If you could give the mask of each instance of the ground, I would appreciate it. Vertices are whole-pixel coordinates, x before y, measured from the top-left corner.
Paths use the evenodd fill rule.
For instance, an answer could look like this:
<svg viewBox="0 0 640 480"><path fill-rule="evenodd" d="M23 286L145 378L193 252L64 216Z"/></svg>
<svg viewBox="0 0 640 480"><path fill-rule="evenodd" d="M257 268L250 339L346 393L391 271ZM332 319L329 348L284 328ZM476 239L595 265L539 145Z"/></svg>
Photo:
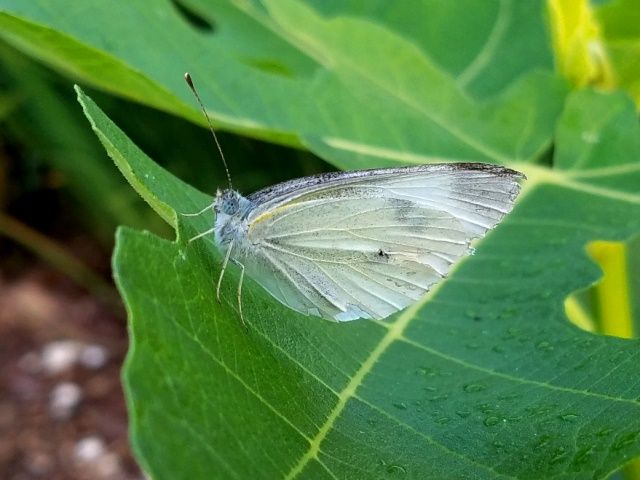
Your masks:
<svg viewBox="0 0 640 480"><path fill-rule="evenodd" d="M122 306L104 304L54 270L37 263L13 275L0 269L0 477L8 480L51 479L139 479L143 478L132 456L127 437L127 416L120 378L120 372L127 345L126 317Z"/></svg>

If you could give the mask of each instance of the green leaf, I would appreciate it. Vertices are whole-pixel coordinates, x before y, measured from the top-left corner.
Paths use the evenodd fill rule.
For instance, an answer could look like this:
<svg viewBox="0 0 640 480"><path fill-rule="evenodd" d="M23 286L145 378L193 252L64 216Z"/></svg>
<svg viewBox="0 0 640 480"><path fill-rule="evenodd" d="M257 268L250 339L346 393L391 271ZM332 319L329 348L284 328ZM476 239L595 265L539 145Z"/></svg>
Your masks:
<svg viewBox="0 0 640 480"><path fill-rule="evenodd" d="M5 45L0 43L0 74L18 90L19 94L14 94L14 99L20 99L20 105L6 121L7 137L18 137L29 150L24 156L28 158L39 158L64 175L64 181L74 197L79 212L90 228L94 237L100 239L111 248L113 240L113 231L118 224L140 225L145 223L139 207L147 206L135 204L140 200L118 173L114 171L98 142L86 127L86 121L77 107L73 93L69 88L62 94L50 79L50 73Z"/></svg>
<svg viewBox="0 0 640 480"><path fill-rule="evenodd" d="M616 74L617 85L627 90L633 97L638 107L640 104L640 63L638 59L640 55L640 11L637 4L634 0L616 0L605 3L597 9L597 15L602 25L607 43L607 49L610 55Z"/></svg>
<svg viewBox="0 0 640 480"><path fill-rule="evenodd" d="M225 128L282 142L323 146L343 153L329 157L342 167L356 154L362 166L375 158L377 163L421 162L426 151L433 157L501 162L510 160L537 161L549 146L554 123L562 107L566 88L559 79L535 70L551 66L542 17L543 6L530 2L491 2L490 7L467 2L447 7L447 2L429 12L428 30L414 20L411 29L401 28L403 18L417 18L410 7L390 4L353 15L354 7L319 6L335 16L325 17L302 2L283 1L247 2L185 2L193 14L214 26L212 30L195 27L169 2L110 2L69 2L66 8L49 8L47 1L1 0L4 12L0 12L0 36L20 49L68 73L107 90L203 123L181 75L190 70L214 119ZM465 41L447 42L454 36L447 19L465 28ZM385 153L403 144L401 158L392 158ZM514 41L510 31L532 34ZM454 55L449 54L457 45L461 49Z"/></svg>
<svg viewBox="0 0 640 480"><path fill-rule="evenodd" d="M317 0L312 2L314 7L324 15L331 16L342 15L357 16L380 24L397 34L415 43L424 53L453 77L458 85L474 97L483 98L498 94L509 87L514 80L533 69L553 70L553 61L548 42L544 10L538 2L496 1L491 0L480 3L474 0L411 2L346 2L342 0Z"/></svg>
<svg viewBox="0 0 640 480"><path fill-rule="evenodd" d="M567 295L596 281L601 273L583 249L593 239L624 240L640 230L640 195L629 189L617 189L614 182L623 172L628 184L640 185L639 149L617 156L618 139L600 136L598 155L585 157L585 125L590 123L588 112L606 102L622 107L603 119L597 135L616 126L622 139L639 135L632 104L623 97L584 92L572 95L559 127L557 170L521 165L530 177L514 211L479 244L475 255L463 261L448 279L418 303L388 321L336 324L298 315L276 302L250 279L246 280L243 303L248 332L240 326L235 293L238 272L232 267L225 279L221 305L213 299L220 258L210 239L188 245L185 239L210 226L211 219L176 217L175 212L193 212L211 200L157 167L79 90L79 99L96 133L130 182L160 214L178 228L175 242L128 229L119 230L114 261L116 279L129 311L132 346L124 373L131 416L133 444L144 467L154 478L379 478L383 476L493 478L604 477L640 453L640 368L637 361L638 342L588 334L567 323L562 304Z"/></svg>
<svg viewBox="0 0 640 480"><path fill-rule="evenodd" d="M328 65L332 73L316 83L313 96L324 117L331 119L325 132L316 126L310 133L303 133L306 143L324 154L329 147L340 153L327 157L342 167L346 166L344 158L357 158L356 164L348 167L371 165L372 158L376 163L410 162L415 163L429 161L420 152L429 152L432 157L484 160L503 163L508 160L531 161L538 158L549 144L554 121L559 113L564 95L564 87L558 80L543 74L532 74L522 79L497 98L480 104L471 100L452 80L414 46L374 24L341 17L325 20L298 3L267 2L270 14L284 36L321 64ZM389 155L399 144L404 148L395 156ZM304 31L298 25L305 25Z"/></svg>

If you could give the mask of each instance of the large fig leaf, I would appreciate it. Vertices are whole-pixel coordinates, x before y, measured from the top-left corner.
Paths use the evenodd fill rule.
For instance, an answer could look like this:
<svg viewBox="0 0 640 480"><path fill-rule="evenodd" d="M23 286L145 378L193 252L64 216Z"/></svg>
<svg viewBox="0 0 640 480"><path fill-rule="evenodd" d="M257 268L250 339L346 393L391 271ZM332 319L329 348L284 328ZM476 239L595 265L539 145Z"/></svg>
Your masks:
<svg viewBox="0 0 640 480"><path fill-rule="evenodd" d="M220 259L210 239L188 244L186 239L210 226L212 218L181 218L176 212L193 212L211 200L152 163L81 91L78 96L96 133L131 184L178 231L175 242L128 229L119 230L114 261L116 279L129 311L132 346L124 375L131 416L133 442L140 461L153 478L378 478L392 475L416 478L602 478L640 453L640 373L638 342L584 333L567 322L562 305L567 294L596 282L601 272L585 252L585 245L595 239L624 240L640 230L640 165L639 129L631 101L622 96L585 92L572 95L558 127L556 169L514 164L530 177L513 212L479 244L475 255L463 260L451 276L416 304L385 322L360 321L339 325L295 314L272 299L250 279L246 280L243 303L248 330L243 329L238 318L235 292L238 273L232 266L224 284L221 305L213 297ZM609 115L591 115L609 104Z"/></svg>

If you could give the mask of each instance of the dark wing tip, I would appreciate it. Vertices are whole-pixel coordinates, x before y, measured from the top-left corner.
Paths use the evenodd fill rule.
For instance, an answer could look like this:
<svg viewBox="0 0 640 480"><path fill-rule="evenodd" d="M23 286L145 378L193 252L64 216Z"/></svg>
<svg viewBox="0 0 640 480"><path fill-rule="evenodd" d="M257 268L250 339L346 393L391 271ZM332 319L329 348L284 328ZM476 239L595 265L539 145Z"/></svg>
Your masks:
<svg viewBox="0 0 640 480"><path fill-rule="evenodd" d="M512 177L516 179L526 179L527 177L523 173L513 169L499 165L487 163L473 162L462 162L447 164L457 169L466 170L489 172L496 175L506 177Z"/></svg>

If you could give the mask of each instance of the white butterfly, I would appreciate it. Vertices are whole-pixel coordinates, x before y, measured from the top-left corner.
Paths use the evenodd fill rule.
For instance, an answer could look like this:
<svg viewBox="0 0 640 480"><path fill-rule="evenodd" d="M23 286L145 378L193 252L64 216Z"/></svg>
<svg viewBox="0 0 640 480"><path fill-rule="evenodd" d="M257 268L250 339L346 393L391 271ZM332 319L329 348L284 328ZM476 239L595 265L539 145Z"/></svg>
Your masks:
<svg viewBox="0 0 640 480"><path fill-rule="evenodd" d="M214 228L195 237L214 232L216 243L226 256L218 287L218 294L225 266L230 259L236 263L276 299L296 311L336 321L346 321L361 318L382 319L413 303L445 276L454 262L471 251L470 242L493 228L512 207L519 190L520 173L503 167L478 163L451 163L409 167L330 173L293 180L264 189L246 197L231 189L219 191L212 206L217 215ZM242 276L238 290L240 298Z"/></svg>
<svg viewBox="0 0 640 480"><path fill-rule="evenodd" d="M454 262L472 251L470 243L495 226L512 208L523 174L504 167L479 163L455 163L331 173L296 179L269 187L246 197L233 190L225 159L210 122L210 127L227 172L229 188L218 192L212 205L193 215L198 215L212 208L217 213L213 228L194 237L191 241L213 232L216 243L225 256L216 291L218 300L223 274L230 259L242 268L238 289L239 312L242 320L241 291L245 271L276 299L296 311L336 321L347 321L361 318L382 319L410 305L430 289L433 284L445 277ZM188 74L184 77L198 100L207 120L208 116Z"/></svg>

